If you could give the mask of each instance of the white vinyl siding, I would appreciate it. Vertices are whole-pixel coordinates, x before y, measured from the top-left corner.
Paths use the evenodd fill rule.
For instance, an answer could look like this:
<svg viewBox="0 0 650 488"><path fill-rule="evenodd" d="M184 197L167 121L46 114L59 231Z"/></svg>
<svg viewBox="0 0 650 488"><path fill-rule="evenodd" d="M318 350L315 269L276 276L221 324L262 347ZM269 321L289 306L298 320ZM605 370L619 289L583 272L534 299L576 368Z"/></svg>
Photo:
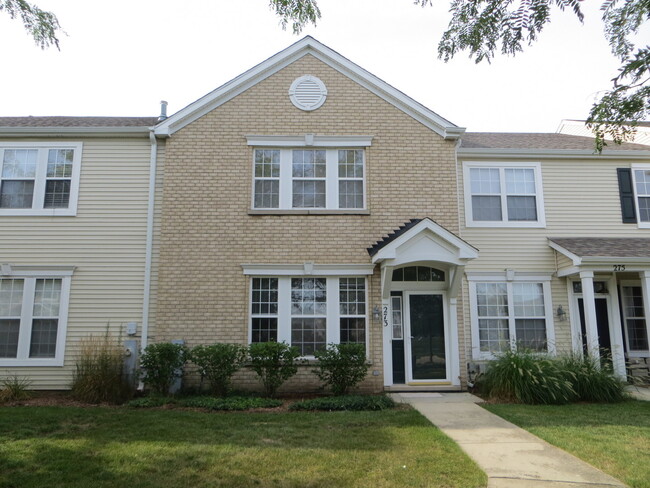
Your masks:
<svg viewBox="0 0 650 488"><path fill-rule="evenodd" d="M49 266L75 266L75 271L71 279L67 329L63 368L30 367L11 367L11 373L29 378L34 389L68 389L70 385L80 339L90 334L101 335L108 331L116 337L121 334L122 340L126 339L124 329L127 322L135 322L139 325L136 339L140 339L142 316L149 170L151 146L148 138L90 138L84 140L77 216L62 216L55 219L43 216L0 216L0 262L37 269ZM157 275L161 207L160 190L156 195L154 254L150 316L150 334L155 337L156 294L158 286ZM164 143L159 143L158 178L159 191L164 167Z"/></svg>

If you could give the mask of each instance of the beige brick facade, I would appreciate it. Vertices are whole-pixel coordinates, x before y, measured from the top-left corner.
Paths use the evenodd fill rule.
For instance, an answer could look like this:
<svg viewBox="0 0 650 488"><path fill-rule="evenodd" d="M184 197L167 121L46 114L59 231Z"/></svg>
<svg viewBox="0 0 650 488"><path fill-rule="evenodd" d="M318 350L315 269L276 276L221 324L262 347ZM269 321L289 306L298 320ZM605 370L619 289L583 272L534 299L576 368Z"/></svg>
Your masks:
<svg viewBox="0 0 650 488"><path fill-rule="evenodd" d="M411 218L429 217L456 234L459 229L455 142L446 140L411 117L311 55L307 55L255 85L172 135L166 147L157 315L154 341L184 339L190 346L202 343L227 342L246 343L248 339L249 315L249 280L242 272L242 263L275 264L298 264L309 261L319 264L370 264L367 248ZM300 136L309 133L332 136L371 135L373 144L366 151L367 215L251 215L253 148L247 145L246 134ZM293 106L287 91L294 79L307 74L317 76L327 85L328 95L325 105L312 112L302 111ZM364 389L381 390L383 383L382 350L382 327L369 312L368 329L373 376L369 374ZM379 271L379 265L369 281L369 309L381 305ZM307 368L287 388L312 388L317 384ZM255 385L256 380L249 375L238 379L238 386ZM462 344L462 316L459 312L459 328ZM459 298L459 311L464 306Z"/></svg>

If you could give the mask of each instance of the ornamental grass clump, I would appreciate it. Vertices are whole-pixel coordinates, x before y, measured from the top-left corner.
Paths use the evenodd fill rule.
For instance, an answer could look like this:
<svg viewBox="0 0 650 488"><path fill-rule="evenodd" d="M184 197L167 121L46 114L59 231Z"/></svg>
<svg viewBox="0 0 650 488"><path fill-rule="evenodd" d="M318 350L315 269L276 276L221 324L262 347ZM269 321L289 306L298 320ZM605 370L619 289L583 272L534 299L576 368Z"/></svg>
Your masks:
<svg viewBox="0 0 650 488"><path fill-rule="evenodd" d="M251 367L259 376L265 389L267 396L271 397L275 397L278 389L284 382L296 374L298 369L297 359L300 355L300 351L296 348L289 345L283 342L267 342L263 343L254 343L249 346L249 355Z"/></svg>
<svg viewBox="0 0 650 488"><path fill-rule="evenodd" d="M0 380L0 403L25 400L30 398L31 394L29 390L31 386L31 382L28 378L19 376L14 374Z"/></svg>
<svg viewBox="0 0 650 488"><path fill-rule="evenodd" d="M231 386L231 379L235 372L241 368L246 360L248 355L248 351L246 347L236 344L224 344L219 343L207 346L201 345L195 347L191 350L190 357L191 361L197 365L201 380L207 380L212 393L219 396L223 396L227 394Z"/></svg>
<svg viewBox="0 0 650 488"><path fill-rule="evenodd" d="M604 403L610 403L621 402L627 398L625 391L625 382L614 374L611 361L604 353L600 359L575 354L559 358L560 367L565 371L567 380L571 383L580 401Z"/></svg>
<svg viewBox="0 0 650 488"><path fill-rule="evenodd" d="M175 380L183 375L183 368L188 358L188 351L186 346L180 344L168 343L157 343L148 345L145 349L140 359L140 366L144 373L144 384L151 388L154 393L165 396L170 394L170 389Z"/></svg>
<svg viewBox="0 0 650 488"><path fill-rule="evenodd" d="M517 350L503 352L495 360L491 361L486 372L480 382L480 389L492 400L530 404L566 404L577 400L578 396L571 381L567 380L567 374L562 368L560 362L534 352Z"/></svg>
<svg viewBox="0 0 650 488"><path fill-rule="evenodd" d="M114 339L107 335L100 337L91 336L80 341L80 348L79 355L76 360L71 389L72 396L77 400L90 403L98 403L105 402L119 404L129 399L133 395L134 386L129 379L124 362L124 348Z"/></svg>
<svg viewBox="0 0 650 488"><path fill-rule="evenodd" d="M365 344L328 344L326 348L315 352L315 356L318 361L317 369L312 370L324 384L330 387L334 395L346 395L348 391L359 383L366 377L369 366L366 359L365 348Z"/></svg>

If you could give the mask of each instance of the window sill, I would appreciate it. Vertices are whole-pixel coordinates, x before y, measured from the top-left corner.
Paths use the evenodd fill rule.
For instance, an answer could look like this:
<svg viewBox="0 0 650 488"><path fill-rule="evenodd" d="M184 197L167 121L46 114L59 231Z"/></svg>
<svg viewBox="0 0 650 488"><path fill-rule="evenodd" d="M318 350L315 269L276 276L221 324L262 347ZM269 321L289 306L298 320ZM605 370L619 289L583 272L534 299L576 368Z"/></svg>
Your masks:
<svg viewBox="0 0 650 488"><path fill-rule="evenodd" d="M0 367L62 367L64 364L63 358L21 359L6 358L0 361Z"/></svg>
<svg viewBox="0 0 650 488"><path fill-rule="evenodd" d="M370 210L358 209L248 209L248 215L370 215Z"/></svg>
<svg viewBox="0 0 650 488"><path fill-rule="evenodd" d="M465 224L467 228L546 228L545 222L515 222L493 221L487 221L481 222L473 221L469 221Z"/></svg>

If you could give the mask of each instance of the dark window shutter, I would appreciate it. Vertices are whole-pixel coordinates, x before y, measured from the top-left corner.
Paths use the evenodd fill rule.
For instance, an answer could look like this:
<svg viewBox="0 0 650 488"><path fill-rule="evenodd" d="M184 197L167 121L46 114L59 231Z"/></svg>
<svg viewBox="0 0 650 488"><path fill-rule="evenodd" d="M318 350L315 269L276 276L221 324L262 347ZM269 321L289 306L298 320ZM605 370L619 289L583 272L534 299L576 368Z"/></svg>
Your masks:
<svg viewBox="0 0 650 488"><path fill-rule="evenodd" d="M618 181L622 215L622 219L623 223L637 223L634 197L631 168L617 168Z"/></svg>

